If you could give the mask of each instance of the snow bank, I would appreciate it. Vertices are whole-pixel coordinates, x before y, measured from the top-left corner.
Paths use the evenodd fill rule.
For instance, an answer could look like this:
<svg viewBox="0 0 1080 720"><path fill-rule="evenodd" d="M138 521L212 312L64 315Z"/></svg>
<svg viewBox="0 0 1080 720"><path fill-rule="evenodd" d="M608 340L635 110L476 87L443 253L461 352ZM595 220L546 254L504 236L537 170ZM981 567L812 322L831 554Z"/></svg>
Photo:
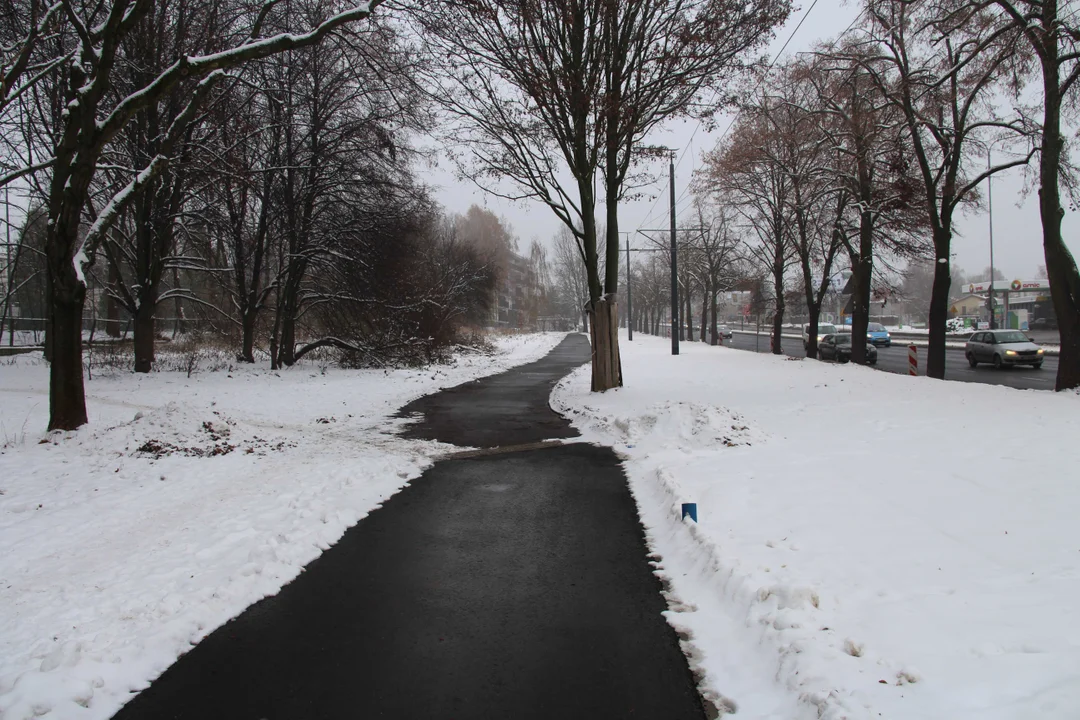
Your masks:
<svg viewBox="0 0 1080 720"><path fill-rule="evenodd" d="M260 365L191 377L178 373L96 375L87 384L90 424L76 433L42 433L47 421L47 368L37 355L0 360L0 646L0 718L106 719L196 642L258 599L274 594L350 527L427 467L440 445L391 436L402 422L389 416L415 397L543 357L563 337L562 333L496 337L497 355L461 355L453 364L420 370L348 371L306 365L275 373Z"/></svg>
<svg viewBox="0 0 1080 720"><path fill-rule="evenodd" d="M764 356L687 342L673 359L668 341L641 335L620 345L627 387L591 395L587 370L578 370L555 388L553 407L571 416L587 439L611 445L622 453L660 576L670 586L668 619L680 633L706 694L721 708L737 708L739 718L907 718L923 720L1070 719L1080 717L1080 507L1076 443L1080 435L1080 396L897 376L855 366ZM682 502L696 502L700 525L679 517Z"/></svg>

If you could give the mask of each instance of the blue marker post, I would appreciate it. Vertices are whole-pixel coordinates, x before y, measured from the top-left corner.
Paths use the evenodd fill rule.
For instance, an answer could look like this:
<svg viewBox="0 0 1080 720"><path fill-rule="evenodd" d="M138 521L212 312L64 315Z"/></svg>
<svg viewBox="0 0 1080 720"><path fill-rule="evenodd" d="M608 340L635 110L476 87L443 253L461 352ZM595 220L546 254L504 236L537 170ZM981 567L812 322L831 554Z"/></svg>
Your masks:
<svg viewBox="0 0 1080 720"><path fill-rule="evenodd" d="M696 503L682 503L681 507L682 513L682 518L684 519L688 516L696 523L698 522L697 513L697 507Z"/></svg>

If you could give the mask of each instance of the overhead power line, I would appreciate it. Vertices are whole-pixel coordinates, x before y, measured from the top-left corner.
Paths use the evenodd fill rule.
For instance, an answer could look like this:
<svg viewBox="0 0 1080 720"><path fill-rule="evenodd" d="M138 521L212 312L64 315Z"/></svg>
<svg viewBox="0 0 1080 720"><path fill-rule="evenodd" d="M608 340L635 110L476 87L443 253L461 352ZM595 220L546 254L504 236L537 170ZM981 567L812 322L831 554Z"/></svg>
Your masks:
<svg viewBox="0 0 1080 720"><path fill-rule="evenodd" d="M771 73L776 64L820 0L813 0L777 53L770 62L766 70L759 78L754 88L755 93ZM686 154L702 124L700 119L695 126L687 143L679 154L676 164L676 170ZM725 138L741 115L741 108L735 113L716 141L717 145ZM645 220L639 226L638 230L653 221L656 217L653 213L662 193L657 196L649 210ZM856 15L845 29L837 36L837 40L845 36L855 25L866 10L862 10ZM690 191L691 184L687 183L676 200L676 208L679 213L679 206ZM714 90L713 101L717 94Z"/></svg>

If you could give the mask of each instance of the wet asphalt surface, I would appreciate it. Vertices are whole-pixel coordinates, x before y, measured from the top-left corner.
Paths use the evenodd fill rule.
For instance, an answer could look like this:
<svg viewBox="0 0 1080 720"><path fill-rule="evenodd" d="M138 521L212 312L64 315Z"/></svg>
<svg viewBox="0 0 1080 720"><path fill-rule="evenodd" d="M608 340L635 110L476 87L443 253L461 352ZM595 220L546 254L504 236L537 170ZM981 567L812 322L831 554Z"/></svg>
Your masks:
<svg viewBox="0 0 1080 720"><path fill-rule="evenodd" d="M410 436L448 438L474 447L502 445L496 455L441 461L350 530L277 595L259 602L203 640L114 716L122 720L171 718L249 720L378 718L470 720L491 719L699 719L705 715L675 634L660 614L667 608L648 562L643 532L617 456L609 449L579 444L506 452L507 447L576 433L546 405L551 384L590 355L585 336L571 335L544 360L416 402L404 413L425 412L425 420L409 429Z"/></svg>
<svg viewBox="0 0 1080 720"><path fill-rule="evenodd" d="M402 434L408 438L439 440L456 445L486 448L526 444L543 440L575 437L577 433L564 418L549 410L548 399L554 386L563 376L590 359L591 351L588 339L582 333L569 336L540 361L520 366L508 372L467 383L419 399L403 407L398 414L403 417L418 416L422 418Z"/></svg>

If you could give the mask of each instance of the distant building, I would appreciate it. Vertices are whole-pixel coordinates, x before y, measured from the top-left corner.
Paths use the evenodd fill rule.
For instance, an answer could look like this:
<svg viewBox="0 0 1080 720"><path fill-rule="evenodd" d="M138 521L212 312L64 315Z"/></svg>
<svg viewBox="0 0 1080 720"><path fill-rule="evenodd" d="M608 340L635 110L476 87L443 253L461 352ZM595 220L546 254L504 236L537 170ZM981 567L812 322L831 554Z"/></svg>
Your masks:
<svg viewBox="0 0 1080 720"><path fill-rule="evenodd" d="M988 318L987 304L987 300L986 296L972 293L968 293L953 300L950 305L950 313L954 316L964 317L975 316L982 318Z"/></svg>
<svg viewBox="0 0 1080 720"><path fill-rule="evenodd" d="M530 308L527 307L530 294L531 276L529 260L515 253L509 253L505 271L496 288L496 295L492 310L492 320L495 327L514 328L523 328L530 324Z"/></svg>

